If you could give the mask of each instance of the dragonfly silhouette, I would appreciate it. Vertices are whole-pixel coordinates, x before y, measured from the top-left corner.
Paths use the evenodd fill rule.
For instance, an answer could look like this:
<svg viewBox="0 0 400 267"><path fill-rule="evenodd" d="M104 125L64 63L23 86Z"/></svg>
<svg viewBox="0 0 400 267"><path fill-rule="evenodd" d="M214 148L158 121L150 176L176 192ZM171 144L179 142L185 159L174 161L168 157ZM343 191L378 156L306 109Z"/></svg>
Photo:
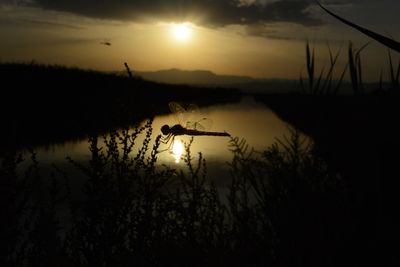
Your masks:
<svg viewBox="0 0 400 267"><path fill-rule="evenodd" d="M172 140L169 146L170 147L173 143L175 137L180 135L197 136L230 136L230 134L226 132L217 132L205 131L211 126L212 122L209 118L202 118L196 121L186 121L186 126L183 126L183 123L187 117L198 115L199 113L197 105L190 104L187 109L184 108L179 104L175 102L170 102L169 107L171 111L175 116L179 123L172 126L164 125L160 128L164 136L162 142L168 144Z"/></svg>

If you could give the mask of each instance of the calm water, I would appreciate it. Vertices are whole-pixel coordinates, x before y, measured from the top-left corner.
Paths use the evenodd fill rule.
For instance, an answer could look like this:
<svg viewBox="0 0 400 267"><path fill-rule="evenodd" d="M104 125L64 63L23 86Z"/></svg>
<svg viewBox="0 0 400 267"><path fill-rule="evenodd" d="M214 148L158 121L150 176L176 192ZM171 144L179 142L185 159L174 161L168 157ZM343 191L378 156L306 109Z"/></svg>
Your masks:
<svg viewBox="0 0 400 267"><path fill-rule="evenodd" d="M234 137L245 138L250 147L254 147L257 151L265 149L273 143L276 138L288 134L287 124L281 120L268 108L263 104L255 102L253 98L244 98L240 103L220 105L200 109L199 117L206 117L212 120L212 125L209 131L225 131L229 133ZM232 160L232 154L229 150L229 137L200 136L195 137L191 149L192 155L197 156L200 151L207 161L208 172L211 175L226 173L228 167L226 163ZM53 163L61 167L66 166L72 167L66 162L65 158L69 156L77 161L86 161L90 160L90 154L87 140L76 142L70 142L60 145L53 146L49 148L41 148L37 150L38 159L42 167ZM172 114L169 115L159 116L154 119L152 141L161 133L160 129L164 124L173 125L177 123L176 117ZM177 156L170 151L164 151L158 157L158 162L176 168L182 167L184 165ZM177 142L187 143L191 137L180 136L175 138ZM161 149L166 149L169 145L162 144ZM136 143L141 145L140 138Z"/></svg>

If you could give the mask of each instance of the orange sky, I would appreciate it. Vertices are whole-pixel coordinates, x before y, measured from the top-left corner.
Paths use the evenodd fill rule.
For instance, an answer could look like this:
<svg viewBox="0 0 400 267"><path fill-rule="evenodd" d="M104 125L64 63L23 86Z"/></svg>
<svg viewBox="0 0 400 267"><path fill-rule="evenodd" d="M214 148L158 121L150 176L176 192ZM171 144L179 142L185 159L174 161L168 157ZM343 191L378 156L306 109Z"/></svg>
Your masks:
<svg viewBox="0 0 400 267"><path fill-rule="evenodd" d="M35 6L17 6L0 2L0 35L3 39L0 43L0 61L29 61L34 60L41 63L59 64L99 70L123 70L123 63L127 61L133 70L155 70L175 68L190 70L200 69L213 71L218 74L228 74L270 78L290 78L297 79L305 64L305 40L309 39L315 47L318 60L317 65L322 66L328 63L327 48L328 41L333 50L343 49L338 74L346 59L347 41L352 40L358 47L369 41L368 38L334 20L319 10L314 10L314 16L324 22L314 25L303 25L299 22L274 21L258 25L229 24L209 26L201 16L185 16L185 21L178 19L149 18L138 21L123 19L96 17L57 10L50 10ZM387 50L380 45L372 43L363 54L366 80L378 80L381 68L387 68ZM382 33L390 32L395 38L398 31L399 20L390 12L384 21L398 21L393 24L376 23L364 16L354 13L354 20ZM187 22L189 34L184 41L177 38L174 27L182 22ZM348 16L350 10L355 8L369 10L370 6L345 5L336 7L335 11ZM112 46L105 46L103 42L110 42Z"/></svg>

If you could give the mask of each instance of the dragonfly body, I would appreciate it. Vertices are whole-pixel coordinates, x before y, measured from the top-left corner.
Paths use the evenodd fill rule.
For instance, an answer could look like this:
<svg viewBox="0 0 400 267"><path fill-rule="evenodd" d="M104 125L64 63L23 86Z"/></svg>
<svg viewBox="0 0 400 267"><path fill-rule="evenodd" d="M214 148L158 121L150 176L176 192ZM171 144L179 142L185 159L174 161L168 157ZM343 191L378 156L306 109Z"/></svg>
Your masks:
<svg viewBox="0 0 400 267"><path fill-rule="evenodd" d="M184 120L187 115L195 115L198 111L198 107L193 104L189 105L187 109L184 108L179 104L175 102L170 102L169 106L172 112L179 123L172 126L167 125L161 126L161 131L164 136L161 141L166 144L170 143L169 147L173 144L175 136L189 135L190 136L224 136L228 137L232 135L226 132L217 132L205 131L208 129L207 126L211 127L212 121L206 118L194 121ZM181 125L187 125L185 127Z"/></svg>
<svg viewBox="0 0 400 267"><path fill-rule="evenodd" d="M189 135L192 136L230 136L230 134L225 132L215 132L203 131L192 129L188 129L178 124L175 125L171 127L167 126L169 125L164 125L161 129L162 133L167 136Z"/></svg>

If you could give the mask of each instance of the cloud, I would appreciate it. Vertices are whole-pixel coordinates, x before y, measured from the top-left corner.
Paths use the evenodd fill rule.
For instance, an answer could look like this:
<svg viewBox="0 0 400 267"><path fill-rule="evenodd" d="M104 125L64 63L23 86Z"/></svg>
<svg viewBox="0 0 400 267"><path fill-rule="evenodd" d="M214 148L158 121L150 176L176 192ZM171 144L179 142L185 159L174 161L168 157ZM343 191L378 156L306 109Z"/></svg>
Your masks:
<svg viewBox="0 0 400 267"><path fill-rule="evenodd" d="M140 21L149 19L169 22L190 21L201 24L205 26L216 27L231 25L251 25L259 23L282 22L289 22L304 25L319 25L323 22L312 15L309 11L309 6L314 5L314 1L306 0L151 0L106 0L102 1L96 0L35 0L31 5L45 9L72 13L94 18L127 21Z"/></svg>
<svg viewBox="0 0 400 267"><path fill-rule="evenodd" d="M245 34L248 35L262 37L270 39L281 40L298 40L300 39L297 35L292 32L287 30L285 26L281 25L270 25L267 27L264 25L260 24L256 24L254 25L249 25L245 27ZM286 30L281 30L284 29ZM289 32L290 34L287 33Z"/></svg>
<svg viewBox="0 0 400 267"><path fill-rule="evenodd" d="M20 19L19 21L22 23L24 23L32 25L47 27L65 28L68 29L83 29L83 27L78 26L70 24L54 22L52 21L39 20L29 19Z"/></svg>

